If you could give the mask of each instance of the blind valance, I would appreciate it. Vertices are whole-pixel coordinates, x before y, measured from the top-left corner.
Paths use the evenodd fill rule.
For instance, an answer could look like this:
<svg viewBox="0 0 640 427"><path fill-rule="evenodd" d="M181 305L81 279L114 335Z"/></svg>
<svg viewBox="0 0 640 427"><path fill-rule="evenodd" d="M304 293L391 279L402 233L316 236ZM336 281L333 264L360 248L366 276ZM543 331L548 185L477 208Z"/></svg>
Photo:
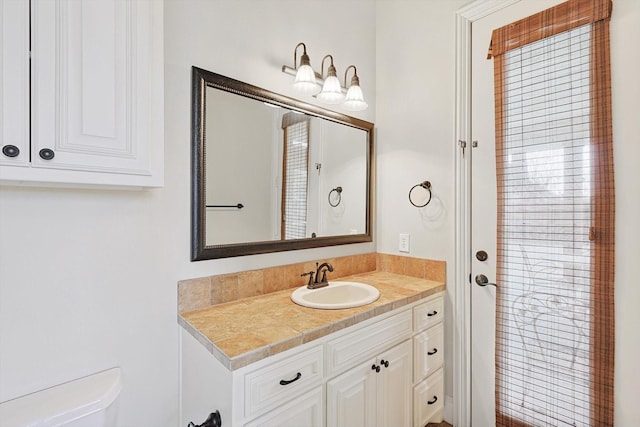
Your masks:
<svg viewBox="0 0 640 427"><path fill-rule="evenodd" d="M500 55L507 51L587 24L610 18L612 9L612 0L570 0L563 3L497 29L493 31L487 59Z"/></svg>

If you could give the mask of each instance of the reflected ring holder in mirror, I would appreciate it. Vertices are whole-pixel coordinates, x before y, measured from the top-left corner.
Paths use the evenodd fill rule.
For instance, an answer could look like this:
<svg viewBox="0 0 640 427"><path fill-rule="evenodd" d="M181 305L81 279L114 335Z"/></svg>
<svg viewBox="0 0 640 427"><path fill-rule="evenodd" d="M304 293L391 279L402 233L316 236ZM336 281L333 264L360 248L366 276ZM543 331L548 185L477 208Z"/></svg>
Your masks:
<svg viewBox="0 0 640 427"><path fill-rule="evenodd" d="M341 198L342 188L343 187L339 186L330 191L328 197L328 201L331 207L337 207L341 202ZM334 205L331 198L333 193L336 193L337 197L336 195L337 200Z"/></svg>
<svg viewBox="0 0 640 427"><path fill-rule="evenodd" d="M431 183L428 181L424 181L415 185L410 189L409 194L409 200L412 205L418 208L426 207L430 203L432 196L431 187ZM423 204L418 204L414 201L416 191L413 191L419 188L422 188L428 192L428 197L427 201Z"/></svg>

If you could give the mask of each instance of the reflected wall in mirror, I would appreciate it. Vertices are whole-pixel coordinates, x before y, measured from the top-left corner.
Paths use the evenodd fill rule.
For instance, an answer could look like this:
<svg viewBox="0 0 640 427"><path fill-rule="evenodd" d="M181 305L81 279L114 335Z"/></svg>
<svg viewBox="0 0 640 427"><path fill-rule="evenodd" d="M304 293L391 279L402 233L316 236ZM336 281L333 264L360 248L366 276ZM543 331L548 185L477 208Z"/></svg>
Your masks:
<svg viewBox="0 0 640 427"><path fill-rule="evenodd" d="M224 76L193 67L192 106L192 260L198 260L371 241L371 213L373 124L365 121L310 105Z"/></svg>

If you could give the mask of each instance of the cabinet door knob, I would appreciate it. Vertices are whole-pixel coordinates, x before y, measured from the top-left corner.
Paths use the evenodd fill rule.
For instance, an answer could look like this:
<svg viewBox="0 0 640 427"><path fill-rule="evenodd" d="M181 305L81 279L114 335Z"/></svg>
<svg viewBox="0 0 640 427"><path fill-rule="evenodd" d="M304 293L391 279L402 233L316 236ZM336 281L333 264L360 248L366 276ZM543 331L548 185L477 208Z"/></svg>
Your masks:
<svg viewBox="0 0 640 427"><path fill-rule="evenodd" d="M386 368L388 368L389 364L389 361L385 361L383 358L381 361L381 365L382 365Z"/></svg>
<svg viewBox="0 0 640 427"><path fill-rule="evenodd" d="M54 151L48 148L44 148L39 151L39 155L42 159L46 160L50 160L54 158L56 156L55 155Z"/></svg>
<svg viewBox="0 0 640 427"><path fill-rule="evenodd" d="M432 355L436 354L438 350L436 349L438 348L434 348L432 351L428 351L427 353L428 355Z"/></svg>
<svg viewBox="0 0 640 427"><path fill-rule="evenodd" d="M380 366L378 365L373 364L371 368L371 369L376 371L376 373L379 373L380 371Z"/></svg>
<svg viewBox="0 0 640 427"><path fill-rule="evenodd" d="M437 396L434 396L432 400L427 401L427 404L430 405L434 404L438 400Z"/></svg>
<svg viewBox="0 0 640 427"><path fill-rule="evenodd" d="M20 151L18 147L14 145L5 145L2 149L2 153L6 156L11 158L16 157L19 155Z"/></svg>

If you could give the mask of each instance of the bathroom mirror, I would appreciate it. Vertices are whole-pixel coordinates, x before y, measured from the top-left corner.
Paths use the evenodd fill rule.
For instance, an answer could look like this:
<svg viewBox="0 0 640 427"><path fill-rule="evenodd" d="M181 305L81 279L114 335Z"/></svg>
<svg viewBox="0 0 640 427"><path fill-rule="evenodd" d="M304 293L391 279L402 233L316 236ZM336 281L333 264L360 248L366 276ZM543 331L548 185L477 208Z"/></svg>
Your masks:
<svg viewBox="0 0 640 427"><path fill-rule="evenodd" d="M373 124L359 119L295 100L197 67L192 67L192 261L372 241L371 227Z"/></svg>

